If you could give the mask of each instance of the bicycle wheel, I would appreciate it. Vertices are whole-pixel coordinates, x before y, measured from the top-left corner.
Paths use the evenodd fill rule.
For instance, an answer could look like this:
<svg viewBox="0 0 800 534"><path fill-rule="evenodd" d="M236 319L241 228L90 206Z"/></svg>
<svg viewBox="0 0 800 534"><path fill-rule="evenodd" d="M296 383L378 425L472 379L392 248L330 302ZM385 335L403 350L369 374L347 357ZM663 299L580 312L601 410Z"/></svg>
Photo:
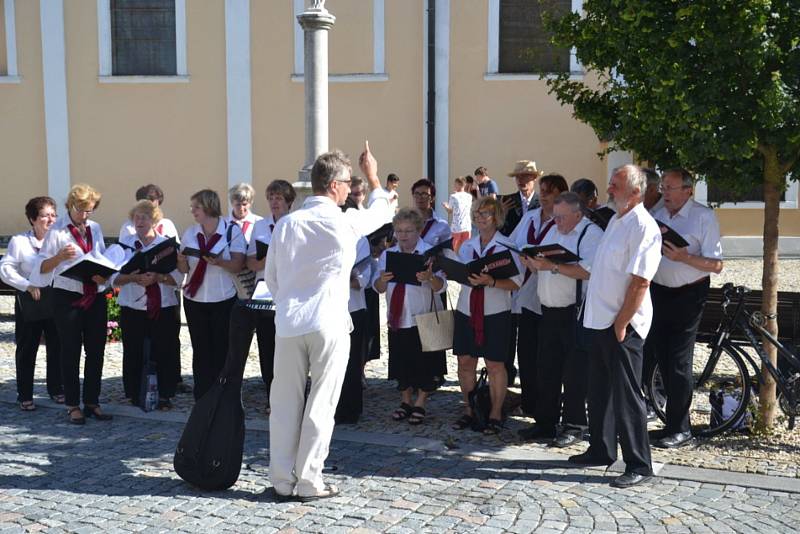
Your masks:
<svg viewBox="0 0 800 534"><path fill-rule="evenodd" d="M690 420L693 434L698 437L711 437L732 428L737 429L746 425L746 415L751 393L749 373L746 364L739 355L724 346L714 359L708 349L698 347L694 354L693 365L693 396L690 412ZM649 396L657 415L664 422L666 418L666 393L662 374L657 364L651 373L647 384Z"/></svg>

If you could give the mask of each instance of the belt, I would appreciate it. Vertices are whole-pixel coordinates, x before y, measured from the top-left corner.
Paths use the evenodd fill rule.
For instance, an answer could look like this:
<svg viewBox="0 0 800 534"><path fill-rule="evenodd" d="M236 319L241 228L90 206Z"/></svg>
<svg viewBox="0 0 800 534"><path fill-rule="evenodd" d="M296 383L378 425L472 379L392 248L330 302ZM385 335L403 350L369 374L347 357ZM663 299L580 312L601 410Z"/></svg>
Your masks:
<svg viewBox="0 0 800 534"><path fill-rule="evenodd" d="M652 285L656 286L657 289L662 290L668 292L679 292L692 289L697 289L697 286L701 286L705 284L710 282L710 276L706 276L687 284L680 286L676 287L672 287L666 286L653 282Z"/></svg>
<svg viewBox="0 0 800 534"><path fill-rule="evenodd" d="M575 319L576 317L575 305L573 304L568 306L562 307L549 307L542 305L542 317L563 318L568 318Z"/></svg>

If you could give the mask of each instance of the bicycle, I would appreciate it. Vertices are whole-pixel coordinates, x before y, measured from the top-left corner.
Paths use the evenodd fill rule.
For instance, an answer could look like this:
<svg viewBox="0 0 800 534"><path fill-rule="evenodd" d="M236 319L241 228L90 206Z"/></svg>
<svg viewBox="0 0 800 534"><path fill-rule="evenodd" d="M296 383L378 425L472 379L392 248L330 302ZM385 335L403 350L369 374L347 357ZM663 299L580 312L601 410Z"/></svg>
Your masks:
<svg viewBox="0 0 800 534"><path fill-rule="evenodd" d="M694 390L690 414L693 435L697 437L711 437L727 431L747 427L751 395L756 395L764 380L758 364L759 360L776 381L779 407L788 418L788 429L793 430L796 416L800 413L800 356L786 346L764 329L766 318L761 311L748 311L745 306L745 295L750 292L748 288L727 283L723 287L723 315L714 335L713 341L708 344L708 352L695 353L693 362ZM661 372L658 365L654 365L645 383L647 393L657 415L662 421L666 420L666 400ZM770 362L764 349L762 338L777 348L779 362L783 358L788 365L789 372L779 369ZM733 298L737 299L733 313L727 313ZM753 371L752 378L747 366Z"/></svg>

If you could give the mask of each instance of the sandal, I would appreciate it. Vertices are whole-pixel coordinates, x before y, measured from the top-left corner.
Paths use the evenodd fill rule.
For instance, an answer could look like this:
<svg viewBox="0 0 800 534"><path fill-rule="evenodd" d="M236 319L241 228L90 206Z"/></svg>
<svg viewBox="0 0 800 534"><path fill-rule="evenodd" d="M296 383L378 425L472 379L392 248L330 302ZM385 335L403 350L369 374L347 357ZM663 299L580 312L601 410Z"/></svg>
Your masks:
<svg viewBox="0 0 800 534"><path fill-rule="evenodd" d="M80 425L84 425L86 422L86 418L81 414L81 410L79 406L74 406L67 410L68 419L71 424ZM81 417L73 417L73 415L76 411Z"/></svg>
<svg viewBox="0 0 800 534"><path fill-rule="evenodd" d="M474 420L473 416L468 415L464 414L450 427L454 430L463 430L472 426Z"/></svg>
<svg viewBox="0 0 800 534"><path fill-rule="evenodd" d="M50 397L52 401L58 404L64 404L65 402L65 395L63 394L58 394L56 395L51 395Z"/></svg>
<svg viewBox="0 0 800 534"><path fill-rule="evenodd" d="M298 496L297 500L301 502L309 502L321 499L324 499L337 496L339 493L338 487L332 484L325 484L325 487L323 491L317 494L308 496Z"/></svg>
<svg viewBox="0 0 800 534"><path fill-rule="evenodd" d="M408 418L408 423L411 425L418 425L423 423L425 419L426 414L426 410L422 407L416 406L412 408L410 416Z"/></svg>
<svg viewBox="0 0 800 534"><path fill-rule="evenodd" d="M36 405L35 405L33 400L28 400L30 401L24 401L20 402L20 409L23 411L33 411L37 409Z"/></svg>
<svg viewBox="0 0 800 534"><path fill-rule="evenodd" d="M503 427L503 422L499 420L489 418L487 422L486 427L483 431L483 435L497 435L502 431Z"/></svg>
<svg viewBox="0 0 800 534"><path fill-rule="evenodd" d="M108 421L113 419L113 415L103 413L100 409L100 405L84 405L83 413L85 417L93 417L99 421Z"/></svg>
<svg viewBox="0 0 800 534"><path fill-rule="evenodd" d="M404 402L403 402L398 409L393 412L391 417L395 421L401 421L407 418L411 415L413 408L412 406Z"/></svg>

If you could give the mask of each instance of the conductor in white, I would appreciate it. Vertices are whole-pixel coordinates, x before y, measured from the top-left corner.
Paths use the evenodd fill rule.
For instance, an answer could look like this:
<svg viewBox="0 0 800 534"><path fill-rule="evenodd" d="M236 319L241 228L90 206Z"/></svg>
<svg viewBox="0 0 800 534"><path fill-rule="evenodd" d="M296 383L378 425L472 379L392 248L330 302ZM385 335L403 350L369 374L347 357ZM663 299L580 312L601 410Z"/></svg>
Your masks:
<svg viewBox="0 0 800 534"><path fill-rule="evenodd" d="M318 157L311 171L312 196L306 199L301 209L281 218L275 227L266 262L265 279L276 304L276 339L273 383L270 396L270 477L276 498L297 497L301 502L338 495L337 487L323 483L322 472L334 426L334 416L349 356L350 332L352 328L348 306L350 273L356 259L356 245L359 238L377 229L392 218L388 199L377 178L377 164L367 145L360 158L361 169L372 189L368 209L340 211L350 191L351 167L349 159L340 151L325 153ZM306 402L304 392L308 374L311 378L310 393Z"/></svg>

